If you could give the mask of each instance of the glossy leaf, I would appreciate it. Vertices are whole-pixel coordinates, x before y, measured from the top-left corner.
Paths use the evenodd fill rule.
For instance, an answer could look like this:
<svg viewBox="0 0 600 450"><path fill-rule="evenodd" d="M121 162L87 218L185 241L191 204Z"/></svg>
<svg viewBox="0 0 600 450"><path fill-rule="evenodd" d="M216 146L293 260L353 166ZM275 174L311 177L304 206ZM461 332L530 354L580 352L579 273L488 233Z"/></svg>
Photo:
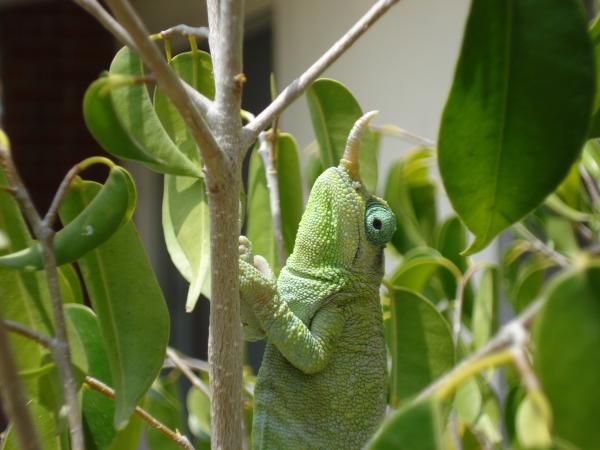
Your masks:
<svg viewBox="0 0 600 450"><path fill-rule="evenodd" d="M16 271L0 267L0 308L3 318L16 321L47 335L53 335L53 327L50 310L50 305L44 272ZM8 238L8 246L0 250L0 254L9 253L31 246L32 242L29 232L13 197L0 191L0 228ZM33 341L11 333L9 337L12 347L19 350L13 352L19 371L29 371L39 368L42 358L48 352ZM0 167L0 185L7 185L2 169ZM30 395L36 398L37 387L32 383Z"/></svg>
<svg viewBox="0 0 600 450"><path fill-rule="evenodd" d="M162 215L163 231L166 245L172 260L179 271L190 284L186 302L186 311L192 311L200 295L210 298L211 281L210 274L210 224L208 208L208 200L204 180L187 177L179 177L166 175L164 181Z"/></svg>
<svg viewBox="0 0 600 450"><path fill-rule="evenodd" d="M28 401L28 407L39 437L41 445L41 450L69 450L68 446L62 444L60 435L56 432L55 420L52 412L34 400ZM2 444L1 450L20 450L21 448L18 444L16 434L10 426Z"/></svg>
<svg viewBox="0 0 600 450"><path fill-rule="evenodd" d="M309 192L311 190L314 183L318 177L324 170L321 160L319 152L319 147L316 141L313 141L305 150L305 158L306 162L305 167L305 184Z"/></svg>
<svg viewBox="0 0 600 450"><path fill-rule="evenodd" d="M93 311L82 305L67 305L65 313L79 337L86 355L88 367L87 374L101 381L109 386L113 385L108 358L99 327L97 318ZM84 389L82 395L82 409L83 423L86 440L86 448L90 450L104 450L109 448L115 437L116 431L113 422L115 407L115 402L101 394L90 389Z"/></svg>
<svg viewBox="0 0 600 450"><path fill-rule="evenodd" d="M79 260L84 281L93 307L97 315L110 366L116 397L115 426L120 429L126 425L134 407L150 386L162 365L169 334L169 317L165 302L134 225L130 221L103 244ZM60 210L61 220L66 223L73 219L98 192L99 184L84 181L72 185Z"/></svg>
<svg viewBox="0 0 600 450"><path fill-rule="evenodd" d="M255 255L259 255L265 258L275 273L279 273L280 267L278 253L274 237L269 197L269 192L267 184L264 166L261 158L257 151L256 145L250 158L248 177L248 201L247 236L252 244L252 248Z"/></svg>
<svg viewBox="0 0 600 450"><path fill-rule="evenodd" d="M452 262L440 255L436 250L427 248L418 248L407 253L404 260L398 266L391 276L391 283L395 286L405 288L417 292L422 292L431 280L435 277L438 272L446 272L455 279L455 282L461 277L461 273Z"/></svg>
<svg viewBox="0 0 600 450"><path fill-rule="evenodd" d="M496 332L498 320L498 295L499 295L497 271L495 267L489 267L482 271L474 301L473 307L472 324L471 328L474 348L477 349L485 345L488 341Z"/></svg>
<svg viewBox="0 0 600 450"><path fill-rule="evenodd" d="M593 112L592 119L588 136L592 138L600 137L600 90L597 89L593 105ZM594 55L596 62L596 66L600 65L600 17L596 17L589 28L589 34L592 41ZM600 86L600 70L595 70L596 86Z"/></svg>
<svg viewBox="0 0 600 450"><path fill-rule="evenodd" d="M419 392L439 376L451 368L454 363L454 347L450 327L447 321L437 310L434 305L422 296L409 290L403 289L394 289L391 300L390 310L391 314L392 342L391 402L393 407L397 407L401 403Z"/></svg>
<svg viewBox="0 0 600 450"><path fill-rule="evenodd" d="M473 253L482 249L501 231L527 214L543 201L560 183L577 157L586 135L594 93L594 64L592 51L581 7L576 1L554 0L473 0L455 77L443 116L439 136L438 158L440 171L446 191L456 212L476 237L467 251Z"/></svg>
<svg viewBox="0 0 600 450"><path fill-rule="evenodd" d="M278 181L281 213L282 231L286 252L286 257L292 253L299 224L304 208L303 202L302 187L299 158L296 141L292 135L288 133L279 133L277 144L277 158L276 165L278 176Z"/></svg>
<svg viewBox="0 0 600 450"><path fill-rule="evenodd" d="M596 262L585 267L567 272L552 282L547 291L545 304L539 313L534 324L533 341L535 369L551 407L553 415L553 433L562 440L582 449L595 448L600 440L600 428L594 411L600 410L600 392L597 388L600 369L600 266Z"/></svg>
<svg viewBox="0 0 600 450"><path fill-rule="evenodd" d="M401 253L405 253L415 246L434 245L434 231L437 219L436 208L437 185L429 176L429 168L434 154L432 149L425 147L417 147L395 161L390 168L387 175L384 196L397 218L397 228L392 240L392 245Z"/></svg>
<svg viewBox="0 0 600 450"><path fill-rule="evenodd" d="M440 408L436 401L431 398L414 404L410 404L394 413L388 418L367 447L370 450L440 450L442 423Z"/></svg>
<svg viewBox="0 0 600 450"><path fill-rule="evenodd" d="M186 301L186 311L191 312L201 294L210 299L210 228L207 193L203 179L199 179L170 175L165 175L164 184L162 214L163 231L167 248L173 262L181 274L190 284ZM170 61L170 65L180 77L208 98L214 98L214 83L210 55L204 52L198 51L179 54ZM158 88L154 97L154 109L169 136L181 151L192 160L198 160L198 149L183 120L171 102Z"/></svg>
<svg viewBox="0 0 600 450"><path fill-rule="evenodd" d="M191 155L187 155L181 150L177 146L169 136L155 112L147 87L143 84L137 83L133 84L129 83L118 87L110 88L110 95L115 113L124 130L137 145L147 154L152 162L149 166L154 170L165 173L201 177L202 175L200 165ZM110 76L144 77L142 64L138 56L125 46L114 57L109 72ZM132 154L131 159L141 160ZM110 148L105 149L110 152Z"/></svg>
<svg viewBox="0 0 600 450"><path fill-rule="evenodd" d="M77 273L73 266L69 264L66 264L59 267L58 268L59 279L60 287L63 303L75 303L82 304L84 303L84 299L80 281Z"/></svg>
<svg viewBox="0 0 600 450"><path fill-rule="evenodd" d="M306 92L306 96L313 126L320 150L321 160L324 168L338 165L344 151L348 135L356 120L362 116L363 112L358 103L346 86L335 80L323 78L314 82ZM362 137L360 157L360 176L366 187L370 192L374 192L377 185L377 175L378 137L376 133L369 130Z"/></svg>

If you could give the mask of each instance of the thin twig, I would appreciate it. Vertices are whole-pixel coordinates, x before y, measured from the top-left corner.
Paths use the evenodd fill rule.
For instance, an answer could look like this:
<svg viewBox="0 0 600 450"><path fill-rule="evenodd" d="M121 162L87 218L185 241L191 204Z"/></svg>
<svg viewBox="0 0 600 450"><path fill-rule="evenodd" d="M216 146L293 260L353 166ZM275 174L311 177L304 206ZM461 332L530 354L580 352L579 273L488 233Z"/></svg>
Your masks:
<svg viewBox="0 0 600 450"><path fill-rule="evenodd" d="M196 142L206 164L210 167L215 159L221 160L222 155L212 133L208 127L199 109L202 104L208 109L210 102L207 98L205 102L192 101L189 96L180 79L167 63L154 43L149 39L147 30L127 0L106 0L118 20L130 36L140 57L154 74L161 89L170 99L184 120ZM201 94L197 94L196 99L200 98ZM202 111L205 115L208 111Z"/></svg>
<svg viewBox="0 0 600 450"><path fill-rule="evenodd" d="M453 326L452 325L453 335L453 340L455 347L457 347L461 333L462 319L462 313L464 298L464 291L472 276L479 270L485 268L488 264L474 264L468 268L468 269L458 282L454 307Z"/></svg>
<svg viewBox="0 0 600 450"><path fill-rule="evenodd" d="M0 328L5 328L10 331L36 342L45 348L52 350L56 348L57 342L52 338L11 320L0 320ZM188 450L195 450L186 437L181 435L177 432L171 430L140 407L135 407L135 413L152 426L172 440L182 448ZM85 376L84 383L89 387L114 400L115 396L114 390L102 382L90 376Z"/></svg>
<svg viewBox="0 0 600 450"><path fill-rule="evenodd" d="M61 204L74 178L80 173L81 169L79 163L70 169L65 176L62 181L43 220L47 227L52 227L55 221Z"/></svg>
<svg viewBox="0 0 600 450"><path fill-rule="evenodd" d="M22 450L40 450L41 448L39 437L28 409L26 405L26 400L18 374L18 370L11 351L5 327L0 319L0 391L3 407L15 431L19 445Z"/></svg>
<svg viewBox="0 0 600 450"><path fill-rule="evenodd" d="M71 443L73 450L84 450L84 443L81 416L77 394L77 387L71 362L70 351L65 319L59 285L57 267L53 247L54 230L45 224L38 213L26 188L18 173L8 149L0 147L0 159L5 169L5 174L10 184L15 190L15 196L25 216L31 225L35 236L38 240L41 247L42 255L51 302L54 321L56 344L53 350L54 359L58 367L63 386L71 438Z"/></svg>
<svg viewBox="0 0 600 450"><path fill-rule="evenodd" d="M369 10L366 14L362 17L329 49L301 75L297 78L280 93L275 100L250 123L244 129L251 132L249 141L256 139L258 133L270 124L275 116L277 116L295 100L328 68L345 52L386 12L400 0L379 0Z"/></svg>
<svg viewBox="0 0 600 450"><path fill-rule="evenodd" d="M179 448L186 450L194 450L194 448L186 436L182 435L177 431L172 430L154 417L141 407L136 406L134 411L138 416L152 427L174 442ZM115 400L115 394L114 390L99 380L89 376L86 376L84 380L85 385L91 389L111 399Z"/></svg>
<svg viewBox="0 0 600 450"><path fill-rule="evenodd" d="M261 132L259 135L259 145L258 152L263 162L269 195L273 232L278 253L280 269L284 267L286 260L286 251L283 236L280 201L278 181L275 156L275 144L271 138L277 133L272 130L269 132Z"/></svg>
<svg viewBox="0 0 600 450"><path fill-rule="evenodd" d="M484 368L491 367L498 364L498 362L506 362L514 357L509 348L516 342L522 342L522 334L523 330L528 330L540 309L543 304L543 299L538 299L532 303L517 317L502 327L494 337L483 347L463 360L448 372L437 379L433 382L416 396L415 401L419 401L435 393L441 389L447 390L456 385L458 380L459 381Z"/></svg>
<svg viewBox="0 0 600 450"><path fill-rule="evenodd" d="M434 148L437 146L436 142L432 140L418 135L414 133L408 131L395 125L383 125L379 126L371 126L370 129L383 135L392 136L412 144L415 145L430 147Z"/></svg>
<svg viewBox="0 0 600 450"><path fill-rule="evenodd" d="M174 349L168 347L166 352L169 359L174 363L175 367L181 371L184 375L191 383L195 387L198 389L209 399L211 398L211 394L209 389L202 380L201 380L194 374L190 368Z"/></svg>
<svg viewBox="0 0 600 450"><path fill-rule="evenodd" d="M97 21L119 41L133 49L135 46L130 36L127 32L104 8L97 0L72 0L91 15L96 18Z"/></svg>
<svg viewBox="0 0 600 450"><path fill-rule="evenodd" d="M580 174L593 205L596 212L600 212L600 192L598 191L598 187L596 183L588 172L583 164L580 164L579 169Z"/></svg>
<svg viewBox="0 0 600 450"><path fill-rule="evenodd" d="M513 362L519 373L522 381L524 385L529 392L537 392L541 390L541 385L537 377L526 356L524 347L521 345L516 345L512 347L513 355Z"/></svg>
<svg viewBox="0 0 600 450"><path fill-rule="evenodd" d="M513 229L520 235L529 242L533 249L549 256L561 267L568 267L572 265L572 263L570 259L554 250L549 247L529 230L521 223L517 223L513 225Z"/></svg>

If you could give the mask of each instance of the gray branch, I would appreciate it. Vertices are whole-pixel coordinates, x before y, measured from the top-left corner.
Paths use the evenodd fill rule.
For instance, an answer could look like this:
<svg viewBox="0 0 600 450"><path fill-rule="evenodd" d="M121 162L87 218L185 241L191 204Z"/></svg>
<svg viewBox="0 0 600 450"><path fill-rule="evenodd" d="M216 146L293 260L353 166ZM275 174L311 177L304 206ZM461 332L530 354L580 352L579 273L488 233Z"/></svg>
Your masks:
<svg viewBox="0 0 600 450"><path fill-rule="evenodd" d="M258 133L269 125L275 116L277 116L302 94L311 84L345 52L385 13L400 0L380 0L361 18L328 50L300 76L296 79L277 96L274 101L244 128L249 132L249 141L256 139Z"/></svg>

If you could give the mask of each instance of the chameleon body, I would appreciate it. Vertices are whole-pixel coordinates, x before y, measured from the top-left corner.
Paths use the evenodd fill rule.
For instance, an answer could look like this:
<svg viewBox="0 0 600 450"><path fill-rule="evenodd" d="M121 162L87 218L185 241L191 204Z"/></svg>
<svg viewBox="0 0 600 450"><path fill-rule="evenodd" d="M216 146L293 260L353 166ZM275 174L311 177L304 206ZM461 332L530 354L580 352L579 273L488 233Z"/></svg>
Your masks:
<svg viewBox="0 0 600 450"><path fill-rule="evenodd" d="M299 227L293 252L276 281L260 257L252 258L246 242L242 241L240 264L240 289L245 333L254 339L266 334L267 346L255 388L255 404L252 436L254 449L360 449L371 437L384 415L386 402L386 358L379 289L383 273L383 248L395 230L395 218L384 201L368 193L358 177L358 155L351 156L347 150L339 167L328 168L315 182ZM355 125L354 134L360 134L368 121L369 117Z"/></svg>

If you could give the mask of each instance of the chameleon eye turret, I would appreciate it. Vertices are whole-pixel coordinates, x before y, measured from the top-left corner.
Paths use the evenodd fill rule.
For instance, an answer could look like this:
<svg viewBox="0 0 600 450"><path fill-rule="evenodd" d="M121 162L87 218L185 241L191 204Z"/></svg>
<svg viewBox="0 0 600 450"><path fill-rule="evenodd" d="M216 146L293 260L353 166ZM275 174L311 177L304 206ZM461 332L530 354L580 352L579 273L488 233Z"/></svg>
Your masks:
<svg viewBox="0 0 600 450"><path fill-rule="evenodd" d="M360 181L359 168L359 158L360 146L362 137L367 129L369 124L379 113L378 111L370 111L357 120L351 130L348 137L344 153L341 160L340 159L339 167L344 168L348 171L354 180Z"/></svg>
<svg viewBox="0 0 600 450"><path fill-rule="evenodd" d="M380 203L373 202L367 206L365 214L365 228L367 237L373 244L383 245L390 241L396 229L396 218L392 211L386 206Z"/></svg>

